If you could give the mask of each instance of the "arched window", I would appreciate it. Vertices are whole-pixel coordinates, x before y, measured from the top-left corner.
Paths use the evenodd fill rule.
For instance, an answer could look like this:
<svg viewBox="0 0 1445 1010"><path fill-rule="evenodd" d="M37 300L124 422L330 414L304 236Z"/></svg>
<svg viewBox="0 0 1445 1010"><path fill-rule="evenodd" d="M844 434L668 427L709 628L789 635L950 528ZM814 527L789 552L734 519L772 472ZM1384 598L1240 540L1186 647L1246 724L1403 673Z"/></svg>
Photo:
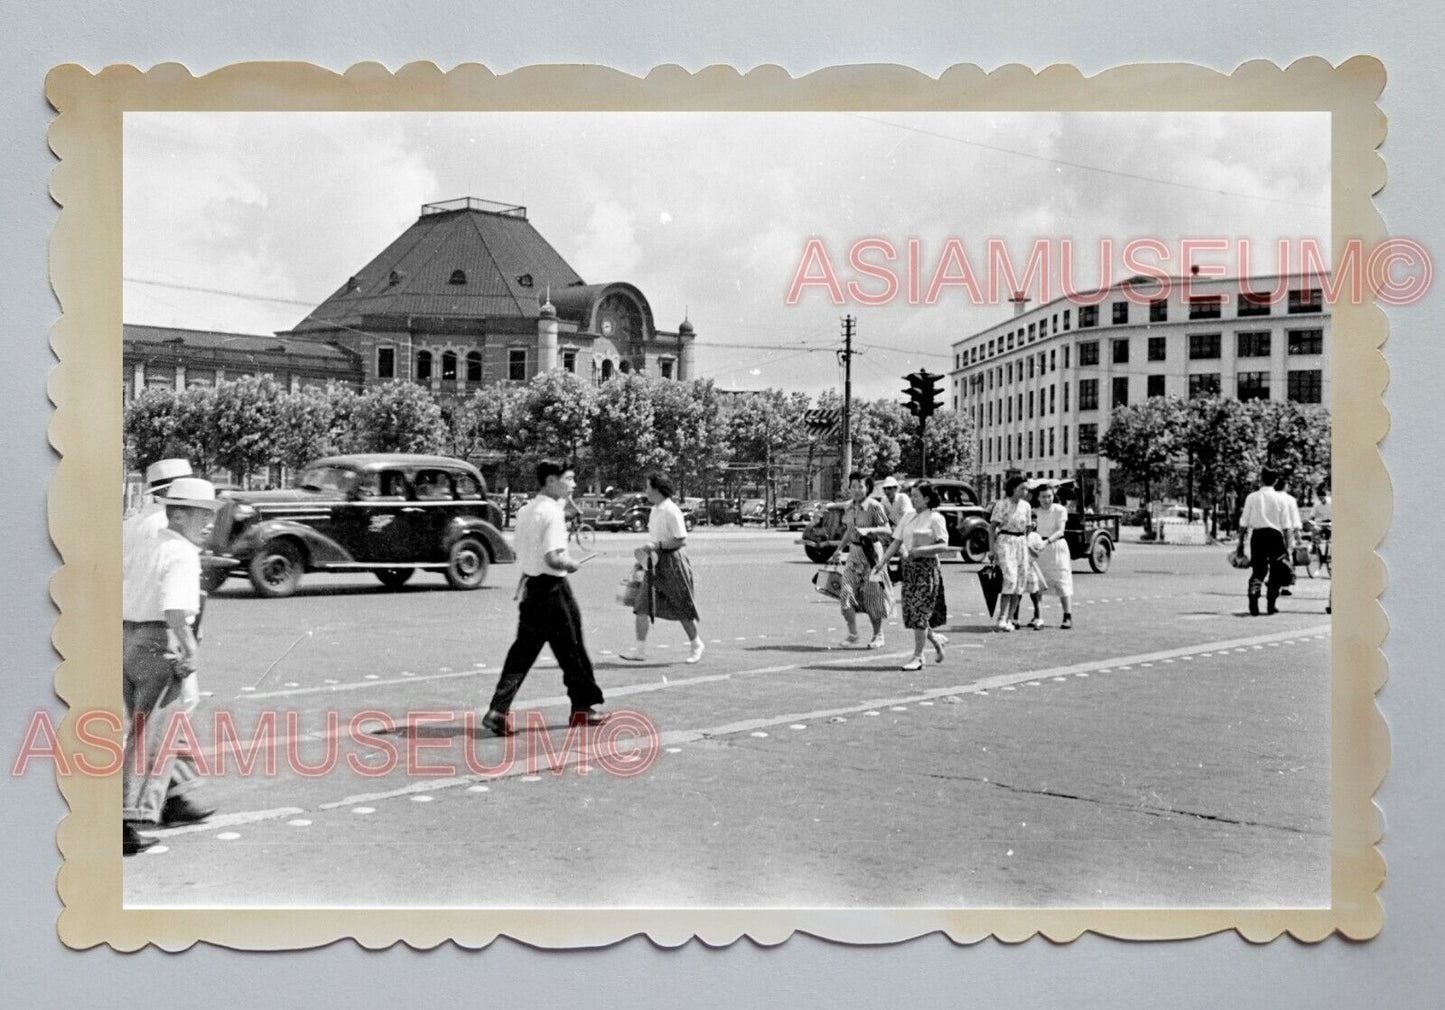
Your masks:
<svg viewBox="0 0 1445 1010"><path fill-rule="evenodd" d="M415 377L417 381L431 381L433 366L433 357L431 352L427 350L420 350L416 352Z"/></svg>
<svg viewBox="0 0 1445 1010"><path fill-rule="evenodd" d="M448 350L443 353L441 359L441 378L445 381L455 381L457 377L457 356L455 352Z"/></svg>
<svg viewBox="0 0 1445 1010"><path fill-rule="evenodd" d="M473 350L469 352L466 357L466 382L480 382L482 378L482 356L480 351Z"/></svg>
<svg viewBox="0 0 1445 1010"><path fill-rule="evenodd" d="M457 269L452 272L449 280L449 284L456 285L463 285L467 283L467 277L465 271L461 269Z"/></svg>
<svg viewBox="0 0 1445 1010"><path fill-rule="evenodd" d="M609 359L604 359L601 365L601 377L603 381L607 381L613 377L613 362Z"/></svg>

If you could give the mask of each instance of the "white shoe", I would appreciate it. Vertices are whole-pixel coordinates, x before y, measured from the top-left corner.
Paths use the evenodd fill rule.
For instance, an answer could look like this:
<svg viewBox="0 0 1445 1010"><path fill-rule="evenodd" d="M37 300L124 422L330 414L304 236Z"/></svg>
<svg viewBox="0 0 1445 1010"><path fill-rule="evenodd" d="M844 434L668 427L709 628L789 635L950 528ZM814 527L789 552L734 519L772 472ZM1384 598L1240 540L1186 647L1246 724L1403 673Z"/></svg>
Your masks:
<svg viewBox="0 0 1445 1010"><path fill-rule="evenodd" d="M690 664L695 664L701 659L705 648L703 640L699 638L692 641L690 650L686 662Z"/></svg>
<svg viewBox="0 0 1445 1010"><path fill-rule="evenodd" d="M872 638L867 645L866 648L870 650L875 650L883 648L885 643L883 635L879 634Z"/></svg>
<svg viewBox="0 0 1445 1010"><path fill-rule="evenodd" d="M899 669L903 671L917 671L922 669L923 665L923 660L921 656L916 655Z"/></svg>
<svg viewBox="0 0 1445 1010"><path fill-rule="evenodd" d="M629 650L618 654L619 659L630 662L645 662L647 657L644 649L635 646Z"/></svg>
<svg viewBox="0 0 1445 1010"><path fill-rule="evenodd" d="M853 649L859 647L859 638L857 634L850 634L838 644L838 648Z"/></svg>

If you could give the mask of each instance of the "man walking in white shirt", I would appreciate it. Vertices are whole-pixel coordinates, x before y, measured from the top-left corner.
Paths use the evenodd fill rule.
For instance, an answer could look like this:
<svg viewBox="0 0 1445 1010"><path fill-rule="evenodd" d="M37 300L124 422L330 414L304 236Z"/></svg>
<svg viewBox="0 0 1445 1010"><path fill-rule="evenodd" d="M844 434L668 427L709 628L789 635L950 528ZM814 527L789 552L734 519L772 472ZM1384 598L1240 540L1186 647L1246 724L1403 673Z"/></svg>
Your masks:
<svg viewBox="0 0 1445 1010"><path fill-rule="evenodd" d="M124 704L129 722L123 768L124 855L134 855L156 844L138 833L140 827L199 821L211 815L215 809L196 802L190 794L202 784L191 764L177 760L172 749L160 754L173 715L185 710L186 681L194 688L198 647L191 623L200 610L200 546L210 534L218 504L210 481L187 477L174 480L161 499L168 525L157 533L137 541L123 559L122 586Z"/></svg>
<svg viewBox="0 0 1445 1010"><path fill-rule="evenodd" d="M1277 475L1271 468L1263 468L1259 476L1260 487L1246 497L1240 517L1237 553L1244 554L1247 536L1251 570L1247 589L1249 611L1252 616L1259 616L1259 598L1262 591L1266 594L1267 614L1277 613L1276 600L1290 571L1285 567L1286 535L1290 520L1288 501L1273 487Z"/></svg>
<svg viewBox="0 0 1445 1010"><path fill-rule="evenodd" d="M580 612L566 576L581 567L568 556L564 502L575 489L575 475L571 465L544 459L535 468L541 491L517 513L514 543L522 574L521 596L516 637L506 657L499 680L481 725L499 736L513 732L507 720L512 702L544 645L550 646L559 664L571 706L571 722L597 726L607 718L594 709L604 701L584 644Z"/></svg>

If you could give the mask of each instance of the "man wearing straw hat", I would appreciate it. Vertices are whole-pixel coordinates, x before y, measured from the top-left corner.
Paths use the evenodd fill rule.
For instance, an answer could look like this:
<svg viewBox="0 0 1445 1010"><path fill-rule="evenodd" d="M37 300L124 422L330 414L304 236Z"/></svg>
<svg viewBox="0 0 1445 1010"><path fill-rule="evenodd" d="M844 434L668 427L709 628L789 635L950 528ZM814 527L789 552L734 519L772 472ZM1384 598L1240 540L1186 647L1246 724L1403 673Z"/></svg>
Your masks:
<svg viewBox="0 0 1445 1010"><path fill-rule="evenodd" d="M123 522L123 555L128 555L138 541L155 534L166 528L167 524L164 506L158 499L177 478L194 476L189 460L182 458L167 458L155 462L148 466L145 472L145 497L139 510Z"/></svg>
<svg viewBox="0 0 1445 1010"><path fill-rule="evenodd" d="M172 714L185 711L184 682L196 676L198 646L190 622L200 610L200 546L210 534L218 502L211 482L193 477L178 477L157 498L167 524L152 536L137 539L123 558L122 587L124 701L129 720L123 770L124 855L133 855L150 847L156 840L140 836L139 827L204 820L214 812L190 796L202 783L189 762L177 761L173 752L160 753Z"/></svg>

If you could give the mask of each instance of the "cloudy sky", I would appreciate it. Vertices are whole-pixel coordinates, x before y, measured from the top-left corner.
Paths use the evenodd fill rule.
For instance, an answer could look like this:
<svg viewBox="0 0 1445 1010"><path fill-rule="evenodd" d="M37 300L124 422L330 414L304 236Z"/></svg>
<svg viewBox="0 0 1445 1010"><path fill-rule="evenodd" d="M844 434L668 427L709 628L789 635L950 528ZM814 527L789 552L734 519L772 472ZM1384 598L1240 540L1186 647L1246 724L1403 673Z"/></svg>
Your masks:
<svg viewBox="0 0 1445 1010"><path fill-rule="evenodd" d="M588 283L627 280L644 290L663 329L689 316L698 331L697 370L725 387L819 390L841 384L835 356L843 313L853 313L865 353L855 364L855 394L895 396L905 373L921 367L945 371L952 342L1010 315L1008 304L974 306L959 288L946 289L934 305L908 305L904 248L918 238L925 290L947 239L958 237L982 278L986 240L1004 238L1021 268L1035 239L1073 239L1078 287L1097 277L1099 240L1156 237L1175 249L1186 236L1249 239L1256 247L1252 273L1271 272L1279 238L1329 240L1330 120L1322 113L793 113L128 113L124 121L124 321L251 333L288 329L414 221L423 203L465 196L526 205L533 224ZM842 279L882 287L847 267L849 245L867 236L886 238L899 249L900 296L886 306L836 305L817 287L790 306L785 297L810 237L822 240Z"/></svg>

